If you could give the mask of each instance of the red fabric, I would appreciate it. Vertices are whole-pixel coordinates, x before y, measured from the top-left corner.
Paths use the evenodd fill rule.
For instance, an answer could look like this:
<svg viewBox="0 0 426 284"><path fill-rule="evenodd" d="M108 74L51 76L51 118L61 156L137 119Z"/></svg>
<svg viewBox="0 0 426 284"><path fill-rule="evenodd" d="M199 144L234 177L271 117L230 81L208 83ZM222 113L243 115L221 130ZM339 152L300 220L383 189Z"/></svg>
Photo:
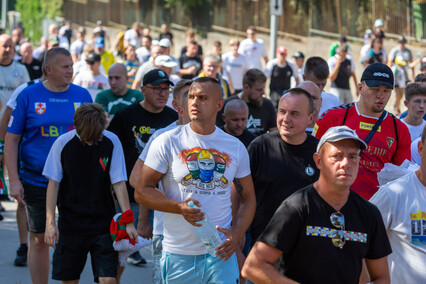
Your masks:
<svg viewBox="0 0 426 284"><path fill-rule="evenodd" d="M134 245L135 245L135 242L129 238L129 236L125 230L120 230L120 232L119 230L115 241L117 242L124 239L128 239L131 244Z"/></svg>
<svg viewBox="0 0 426 284"><path fill-rule="evenodd" d="M134 222L134 218L132 210L128 210L124 212L123 212L121 216L121 218L119 222L119 225L123 225L127 224L132 223Z"/></svg>
<svg viewBox="0 0 426 284"><path fill-rule="evenodd" d="M117 235L118 231L118 226L115 220L113 218L110 225L110 233L114 235Z"/></svg>

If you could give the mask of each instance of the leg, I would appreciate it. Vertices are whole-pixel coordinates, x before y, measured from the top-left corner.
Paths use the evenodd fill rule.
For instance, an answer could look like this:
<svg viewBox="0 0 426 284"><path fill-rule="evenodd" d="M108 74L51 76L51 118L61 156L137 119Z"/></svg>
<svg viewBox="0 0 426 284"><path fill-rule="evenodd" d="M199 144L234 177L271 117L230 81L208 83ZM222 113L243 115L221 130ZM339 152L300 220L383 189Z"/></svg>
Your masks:
<svg viewBox="0 0 426 284"><path fill-rule="evenodd" d="M44 233L30 233L30 243L28 257L28 263L32 282L36 284L40 283L41 284L48 283L49 265L49 246L44 243Z"/></svg>
<svg viewBox="0 0 426 284"><path fill-rule="evenodd" d="M79 282L79 280L71 280L69 281L61 281L61 283L66 284L78 284Z"/></svg>
<svg viewBox="0 0 426 284"><path fill-rule="evenodd" d="M156 284L160 284L162 283L161 274L160 264L160 260L162 256L162 250L163 252L162 245L163 235L153 235L152 242L153 265L153 283Z"/></svg>
<svg viewBox="0 0 426 284"><path fill-rule="evenodd" d="M25 209L25 205L20 203L18 203L16 214L16 218L18 227L18 233L20 242L20 246L17 252L17 254L14 263L15 266L25 266L27 263L27 258L28 248L27 244L28 238L27 223L27 219Z"/></svg>
<svg viewBox="0 0 426 284"><path fill-rule="evenodd" d="M99 283L102 284L116 284L116 279L111 277L99 277Z"/></svg>
<svg viewBox="0 0 426 284"><path fill-rule="evenodd" d="M113 244L110 234L102 234L100 235L96 235L90 236L91 240L90 252L92 267L93 274L95 279L99 279L100 283L114 283L120 283L116 281L117 273L117 267L119 267L118 254L114 249L112 244Z"/></svg>
<svg viewBox="0 0 426 284"><path fill-rule="evenodd" d="M120 280L123 273L125 269L125 267L123 267L119 264L117 267L117 275L115 279L116 279L116 283L119 284L120 284Z"/></svg>

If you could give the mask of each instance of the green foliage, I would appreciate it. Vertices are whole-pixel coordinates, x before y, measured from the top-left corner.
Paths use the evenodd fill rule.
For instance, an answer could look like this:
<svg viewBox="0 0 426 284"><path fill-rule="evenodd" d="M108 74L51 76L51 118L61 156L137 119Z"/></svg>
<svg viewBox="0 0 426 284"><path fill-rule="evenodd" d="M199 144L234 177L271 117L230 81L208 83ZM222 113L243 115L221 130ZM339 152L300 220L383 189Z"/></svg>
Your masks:
<svg viewBox="0 0 426 284"><path fill-rule="evenodd" d="M209 0L165 0L167 9L168 8L170 8L176 5L182 5L185 9L189 9L199 7L204 5L208 5Z"/></svg>
<svg viewBox="0 0 426 284"><path fill-rule="evenodd" d="M62 10L63 0L51 0L47 1L41 0L16 0L16 11L20 13L22 22L26 32L25 37L29 37L32 42L36 42L41 38L42 34L42 22L45 17L52 19L57 16L62 16Z"/></svg>

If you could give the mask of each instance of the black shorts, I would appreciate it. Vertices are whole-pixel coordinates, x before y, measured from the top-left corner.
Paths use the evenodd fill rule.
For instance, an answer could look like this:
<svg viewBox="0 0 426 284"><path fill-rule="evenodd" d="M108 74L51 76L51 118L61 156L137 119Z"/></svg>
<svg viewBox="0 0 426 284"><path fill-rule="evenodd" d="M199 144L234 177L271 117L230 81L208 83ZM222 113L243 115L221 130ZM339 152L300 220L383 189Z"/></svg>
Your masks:
<svg viewBox="0 0 426 284"><path fill-rule="evenodd" d="M52 262L53 266L52 271L52 279L64 281L78 280L85 266L87 255L90 251L91 259L92 269L95 280L97 283L99 277L111 277L115 278L117 274L118 259L118 255L113 246L113 242L110 234L72 236L60 234L59 237L59 241L54 252Z"/></svg>
<svg viewBox="0 0 426 284"><path fill-rule="evenodd" d="M22 182L24 190L24 202L26 203L27 227L28 231L34 233L45 233L46 213L46 193L47 187L42 187L36 186L28 183Z"/></svg>

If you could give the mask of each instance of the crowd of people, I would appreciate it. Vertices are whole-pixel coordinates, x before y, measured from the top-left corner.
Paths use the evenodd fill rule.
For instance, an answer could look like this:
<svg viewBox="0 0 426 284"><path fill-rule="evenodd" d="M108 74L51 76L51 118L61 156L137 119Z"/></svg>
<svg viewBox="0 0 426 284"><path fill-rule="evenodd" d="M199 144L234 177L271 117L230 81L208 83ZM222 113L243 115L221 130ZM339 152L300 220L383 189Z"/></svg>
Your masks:
<svg viewBox="0 0 426 284"><path fill-rule="evenodd" d="M426 154L426 56L414 58L403 35L388 55L383 46L385 35L383 21L378 18L372 30L367 30L359 58L364 68L359 82L355 74L354 55L345 35L330 46L329 55L305 57L299 50L289 60L286 46L277 46L275 58L268 59L264 41L258 38L256 26L247 27L247 39L231 38L227 52L223 52L220 40L203 48L196 40L195 31L188 29L179 58L172 57L171 50L177 50L177 44L168 26L164 23L158 36L137 22L111 40L108 30L99 20L88 38L85 26L74 30L69 20L60 27L53 23L37 49L26 39L22 27L0 36L0 164L6 166L10 184L10 196L16 200L19 243L14 266L28 266L33 283L49 283L49 246L53 247L52 279L78 284L88 252L91 256L94 281L102 283L119 283L125 268L119 260L125 248L118 249L116 243L126 238L131 249L143 238L152 240L153 283L314 283L318 282L343 283L424 283L426 278L426 162L420 158ZM377 175L389 163L400 166L408 161L417 169L382 186ZM213 224L222 243L215 248L197 232L204 218ZM147 263L137 249L126 254L128 263L139 266ZM393 94L395 98L394 112L384 110ZM119 222L110 222L116 213L122 213ZM407 110L401 114L401 99ZM330 93L323 90L330 81ZM357 89L351 90L351 77Z"/></svg>

